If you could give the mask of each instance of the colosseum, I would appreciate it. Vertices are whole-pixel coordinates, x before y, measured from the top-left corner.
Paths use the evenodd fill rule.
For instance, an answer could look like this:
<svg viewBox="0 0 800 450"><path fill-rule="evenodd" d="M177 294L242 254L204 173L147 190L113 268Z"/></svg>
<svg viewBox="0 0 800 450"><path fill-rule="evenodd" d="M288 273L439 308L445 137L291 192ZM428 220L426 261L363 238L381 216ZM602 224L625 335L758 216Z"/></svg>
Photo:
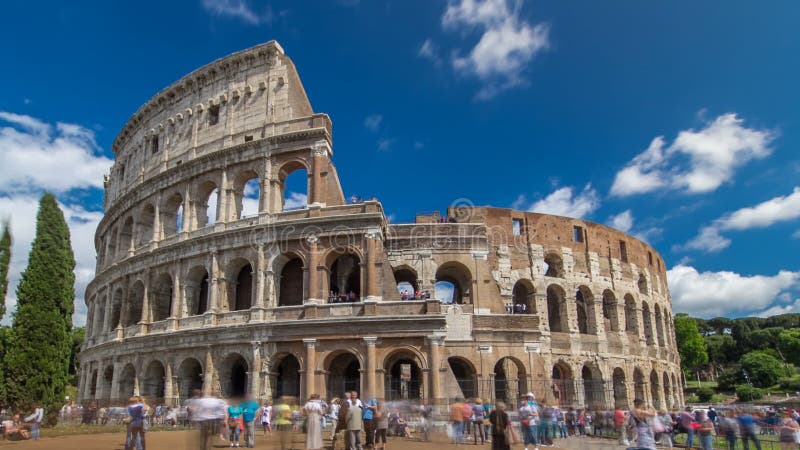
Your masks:
<svg viewBox="0 0 800 450"><path fill-rule="evenodd" d="M225 396L251 393L260 399L317 393L328 399L350 389L382 399L426 400L441 405L457 397L512 400L531 391L541 400L567 406L626 407L639 397L660 408L683 404L682 384L664 261L648 244L620 231L584 220L458 202L442 212L417 213L414 223L390 224L379 201L345 197L333 161L332 124L328 115L314 112L293 62L274 41L226 56L190 73L154 96L131 117L113 143L115 162L105 183L104 216L96 231L97 269L85 295L88 311L85 342L80 358L79 400L113 405L135 393L172 406L184 401L194 389ZM287 178L298 171L307 192L288 195Z"/></svg>

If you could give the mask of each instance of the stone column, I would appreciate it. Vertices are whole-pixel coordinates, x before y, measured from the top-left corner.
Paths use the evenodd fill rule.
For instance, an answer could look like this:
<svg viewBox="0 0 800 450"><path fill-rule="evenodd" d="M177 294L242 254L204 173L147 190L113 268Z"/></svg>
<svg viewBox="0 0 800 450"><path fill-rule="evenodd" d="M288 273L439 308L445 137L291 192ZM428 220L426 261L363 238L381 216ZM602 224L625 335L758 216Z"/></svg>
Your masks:
<svg viewBox="0 0 800 450"><path fill-rule="evenodd" d="M380 300L381 296L378 290L378 277L376 268L379 258L380 243L382 236L381 231L376 229L368 232L365 235L367 246L366 277L367 278L366 295L366 300Z"/></svg>
<svg viewBox="0 0 800 450"><path fill-rule="evenodd" d="M211 267L211 273L209 279L209 308L208 310L214 313L218 312L220 308L219 301L220 301L218 284L219 280L219 269L217 253L215 251L211 253L212 260Z"/></svg>
<svg viewBox="0 0 800 450"><path fill-rule="evenodd" d="M86 368L82 367L80 371L79 383L78 384L77 402L79 403L83 402L83 401L86 396Z"/></svg>
<svg viewBox="0 0 800 450"><path fill-rule="evenodd" d="M160 214L160 197L157 197L154 208L153 232L152 235L151 242L155 242L159 241L163 238L161 221Z"/></svg>
<svg viewBox="0 0 800 450"><path fill-rule="evenodd" d="M319 238L315 235L311 235L305 238L308 245L309 264L308 271L308 303L312 303L323 302L323 298L320 293L318 250L318 246Z"/></svg>
<svg viewBox="0 0 800 450"><path fill-rule="evenodd" d="M305 392L301 393L301 398L306 398L314 393L316 377L315 371L316 363L316 348L317 340L313 338L302 339L306 347L305 376Z"/></svg>
<svg viewBox="0 0 800 450"><path fill-rule="evenodd" d="M140 332L142 335L147 334L148 330L148 326L151 321L151 313L149 287L150 279L150 275L149 270L146 270L144 278L143 302L142 309L142 315L139 322L140 328Z"/></svg>
<svg viewBox="0 0 800 450"><path fill-rule="evenodd" d="M261 343L258 341L253 341L252 343L253 359L252 365L249 369L250 373L249 382L250 385L248 390L260 403L261 399L260 385L261 385L260 373L261 367L261 354L260 347Z"/></svg>
<svg viewBox="0 0 800 450"><path fill-rule="evenodd" d="M203 376L203 392L204 396L212 395L212 391L214 378L214 367L213 358L210 345L206 350L204 369Z"/></svg>
<svg viewBox="0 0 800 450"><path fill-rule="evenodd" d="M328 150L328 145L326 141L321 141L314 144L312 152L312 157L313 161L311 179L311 196L309 206L325 206L326 202L326 194L323 179L323 173L327 164Z"/></svg>
<svg viewBox="0 0 800 450"><path fill-rule="evenodd" d="M170 406L174 406L176 405L174 392L173 379L172 361L167 360L165 367L164 392L165 401L166 405Z"/></svg>
<svg viewBox="0 0 800 450"><path fill-rule="evenodd" d="M367 386L366 388L367 394L363 396L368 399L367 395L371 398L376 398L380 397L376 391L377 390L376 381L376 349L377 337L371 336L363 338L367 348L366 355L367 364L366 381Z"/></svg>
<svg viewBox="0 0 800 450"><path fill-rule="evenodd" d="M126 399L119 399L119 388L121 372L123 367L121 363L115 362L113 365L113 370L111 386L111 391L108 396L108 399L112 401L112 403L117 400L128 400Z"/></svg>
<svg viewBox="0 0 800 450"><path fill-rule="evenodd" d="M105 307L103 320L101 334L107 333L114 328L115 324L110 324L111 311L113 308L113 293L110 284L107 284L105 288L106 295L105 300Z"/></svg>
<svg viewBox="0 0 800 450"><path fill-rule="evenodd" d="M263 243L259 243L258 246L257 274L256 285L255 306L259 308L264 308L265 304L265 283L266 261L265 249Z"/></svg>
<svg viewBox="0 0 800 450"><path fill-rule="evenodd" d="M194 229L193 223L194 219L194 210L195 210L191 196L191 192L187 190L184 197L183 202L183 207L181 229L177 232L188 232Z"/></svg>
<svg viewBox="0 0 800 450"><path fill-rule="evenodd" d="M440 375L441 347L444 343L444 337L442 336L435 335L430 337L429 338L430 345L429 364L431 372L430 381L431 379L430 394L429 396L431 404L436 405L442 402L443 398L441 388Z"/></svg>
<svg viewBox="0 0 800 450"><path fill-rule="evenodd" d="M105 374L105 370L108 364L101 360L99 363L98 371L98 375L97 382L99 386L96 388L96 392L95 399L103 401L107 400L108 392L106 392L107 388L106 389Z"/></svg>
<svg viewBox="0 0 800 450"><path fill-rule="evenodd" d="M174 278L173 293L170 316L177 321L183 317L185 308L184 303L183 292L181 280L181 268L179 264L178 270L175 273Z"/></svg>

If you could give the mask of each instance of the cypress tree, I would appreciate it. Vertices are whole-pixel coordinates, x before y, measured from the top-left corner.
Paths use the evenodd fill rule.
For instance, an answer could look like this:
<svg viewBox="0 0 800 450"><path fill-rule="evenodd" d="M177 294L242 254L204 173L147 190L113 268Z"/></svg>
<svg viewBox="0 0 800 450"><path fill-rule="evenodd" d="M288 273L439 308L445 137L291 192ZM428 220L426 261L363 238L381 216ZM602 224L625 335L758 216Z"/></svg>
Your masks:
<svg viewBox="0 0 800 450"><path fill-rule="evenodd" d="M0 238L0 319L2 319L6 311L6 306L5 302L8 285L8 273L10 265L11 251L11 237L9 223L5 222L2 238Z"/></svg>
<svg viewBox="0 0 800 450"><path fill-rule="evenodd" d="M6 380L6 394L10 404L27 410L35 403L41 403L50 422L54 421L63 402L66 391L72 340L70 335L74 296L74 257L71 247L68 226L54 196L47 193L41 197L36 226L36 235L32 245L28 263L17 288L17 309L14 315L10 348L5 356Z"/></svg>

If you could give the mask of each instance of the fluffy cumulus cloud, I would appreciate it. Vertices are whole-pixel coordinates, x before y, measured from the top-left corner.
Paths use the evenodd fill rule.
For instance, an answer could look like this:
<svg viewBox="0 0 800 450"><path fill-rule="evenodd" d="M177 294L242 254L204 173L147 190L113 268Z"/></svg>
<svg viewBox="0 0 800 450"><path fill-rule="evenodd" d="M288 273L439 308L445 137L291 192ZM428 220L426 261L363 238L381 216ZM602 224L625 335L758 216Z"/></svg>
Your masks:
<svg viewBox="0 0 800 450"><path fill-rule="evenodd" d="M609 226L626 232L630 231L633 227L634 220L633 215L631 209L623 211L623 212L613 216L611 216L607 222Z"/></svg>
<svg viewBox="0 0 800 450"><path fill-rule="evenodd" d="M259 25L263 23L270 23L273 19L273 15L272 10L268 8L264 13L256 13L248 3L244 0L202 0L202 5L205 10L211 14L217 16L226 17L239 20L250 25Z"/></svg>
<svg viewBox="0 0 800 450"><path fill-rule="evenodd" d="M774 275L745 275L728 271L713 271L701 272L692 266L680 264L668 270L667 276L675 312L685 312L694 316L707 318L719 316L734 317L748 315L756 315L765 316L775 312L797 308L797 302L791 302L792 295L800 286L800 272L781 271Z"/></svg>
<svg viewBox="0 0 800 450"><path fill-rule="evenodd" d="M621 197L652 192L658 190L668 189L691 193L704 193L714 191L721 185L732 180L736 169L752 160L767 157L771 152L770 144L775 137L775 133L771 130L745 127L743 120L733 112L719 116L699 130L682 130L670 145L663 137L656 137L645 151L639 154L617 173L611 189L612 195Z"/></svg>
<svg viewBox="0 0 800 450"><path fill-rule="evenodd" d="M489 99L506 90L527 83L526 70L535 57L544 51L550 46L548 25L544 23L532 24L520 16L521 2L513 2L509 0L450 0L442 17L442 26L444 30L460 33L465 36L470 32L477 31L481 34L477 42L467 53L459 49L453 50L450 62L455 70L464 75L477 78L483 85L476 95L477 99ZM440 59L436 45L428 38L418 52L420 56L429 59L438 64Z"/></svg>
<svg viewBox="0 0 800 450"><path fill-rule="evenodd" d="M800 187L795 187L792 193L784 196L779 196L750 207L746 207L727 214L701 229L697 236L678 248L688 250L698 250L712 252L719 251L730 246L731 240L721 233L728 231L738 231L757 228L766 228L776 223L794 220L800 217Z"/></svg>
<svg viewBox="0 0 800 450"><path fill-rule="evenodd" d="M525 196L521 196L511 205L515 209L524 209L530 212L534 212L559 215L568 217L583 218L588 216L598 209L600 205L599 193L588 183L581 191L576 193L573 186L568 186L557 189L545 197L529 204Z"/></svg>
<svg viewBox="0 0 800 450"><path fill-rule="evenodd" d="M374 132L379 130L383 119L382 115L378 114L373 114L368 116L364 120L364 126L369 130Z"/></svg>
<svg viewBox="0 0 800 450"><path fill-rule="evenodd" d="M85 193L100 190L104 176L113 162L103 155L91 130L79 125L58 122L54 124L47 123L37 118L8 112L0 112L0 218L9 220L14 242L10 275L9 295L6 300L9 312L3 320L8 324L16 307L16 286L26 265L31 244L35 234L35 223L41 191L50 191L56 194L70 229L72 245L76 260L75 313L72 318L76 325L84 325L86 318L86 307L84 303L85 287L94 275L95 263L94 232L102 216L100 211L87 210L84 206L73 202L72 198L84 197L71 195L78 190Z"/></svg>

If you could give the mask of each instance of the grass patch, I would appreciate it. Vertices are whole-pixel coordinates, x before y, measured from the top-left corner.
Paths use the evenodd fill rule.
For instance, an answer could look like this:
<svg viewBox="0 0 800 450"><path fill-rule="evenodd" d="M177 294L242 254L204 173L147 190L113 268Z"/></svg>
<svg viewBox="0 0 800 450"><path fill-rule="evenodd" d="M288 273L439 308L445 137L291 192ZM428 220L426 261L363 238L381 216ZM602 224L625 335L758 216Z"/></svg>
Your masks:
<svg viewBox="0 0 800 450"><path fill-rule="evenodd" d="M56 437L61 436L84 435L107 433L124 433L128 428L124 425L109 424L107 425L58 425L51 427L41 428L41 437ZM153 426L148 428L147 432L162 431L177 431L187 429L180 427L175 428L168 426Z"/></svg>
<svg viewBox="0 0 800 450"><path fill-rule="evenodd" d="M702 387L706 387L717 390L718 383L714 381L696 381L687 380L685 387L687 389L697 389Z"/></svg>

